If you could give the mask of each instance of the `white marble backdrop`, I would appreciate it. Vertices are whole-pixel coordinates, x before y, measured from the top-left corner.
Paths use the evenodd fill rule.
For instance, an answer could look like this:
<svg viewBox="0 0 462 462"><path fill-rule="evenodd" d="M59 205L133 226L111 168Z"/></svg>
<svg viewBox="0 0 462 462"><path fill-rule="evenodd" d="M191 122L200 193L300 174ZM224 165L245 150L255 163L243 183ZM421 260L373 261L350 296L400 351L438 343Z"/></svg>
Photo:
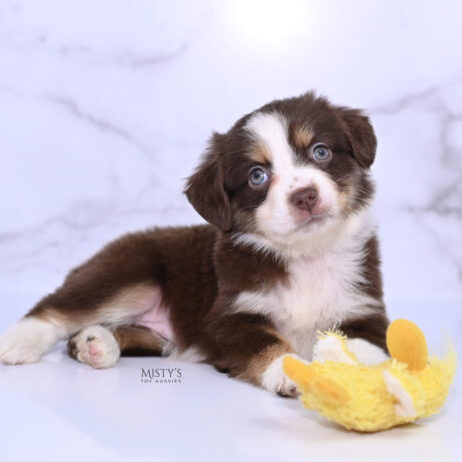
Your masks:
<svg viewBox="0 0 462 462"><path fill-rule="evenodd" d="M408 300L419 310L421 300L429 310L446 301L457 306L462 300L462 67L461 2L439 1L243 1L65 0L0 0L0 293L37 295L55 289L69 268L83 260L109 240L127 231L155 225L196 223L201 221L182 195L183 178L192 170L212 130L226 130L237 118L269 100L294 95L314 88L337 103L366 109L372 118L380 143L374 171L378 186L376 213L380 228L387 301L405 306ZM3 315L14 308L1 306Z"/></svg>

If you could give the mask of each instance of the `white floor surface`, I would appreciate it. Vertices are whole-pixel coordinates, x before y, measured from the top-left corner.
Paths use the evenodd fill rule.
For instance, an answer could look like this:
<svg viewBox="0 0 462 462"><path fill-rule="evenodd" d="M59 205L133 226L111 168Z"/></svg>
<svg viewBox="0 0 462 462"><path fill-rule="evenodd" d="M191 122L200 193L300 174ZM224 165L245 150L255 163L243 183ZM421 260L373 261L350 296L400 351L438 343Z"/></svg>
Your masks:
<svg viewBox="0 0 462 462"><path fill-rule="evenodd" d="M230 379L206 365L171 361L159 358L122 358L116 367L108 370L94 370L68 358L61 343L38 364L23 366L0 366L0 421L1 461L61 461L86 460L114 461L136 460L177 461L214 460L225 461L268 460L304 461L313 460L356 460L439 461L462 460L462 385L458 373L447 402L441 413L427 420L377 434L360 434L348 432L305 410L297 400L280 398L250 385ZM419 323L426 333L433 352L442 352L443 331L449 333L460 353L462 313L458 305L447 303L436 311L423 304ZM141 369L168 368L181 368L181 383L142 383ZM0 329L4 330L13 320L13 305L18 307L18 316L23 313L32 296L4 295L3 300L8 303L8 315L0 319ZM395 305L391 314L405 311L403 307Z"/></svg>

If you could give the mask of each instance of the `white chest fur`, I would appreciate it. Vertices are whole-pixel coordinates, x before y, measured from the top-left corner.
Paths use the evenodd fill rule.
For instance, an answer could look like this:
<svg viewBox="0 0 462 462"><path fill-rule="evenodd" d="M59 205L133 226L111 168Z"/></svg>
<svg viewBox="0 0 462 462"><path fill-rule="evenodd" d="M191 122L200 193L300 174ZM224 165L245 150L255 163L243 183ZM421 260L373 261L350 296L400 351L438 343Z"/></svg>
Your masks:
<svg viewBox="0 0 462 462"><path fill-rule="evenodd" d="M355 239L319 256L293 258L287 265L288 279L284 282L256 291L241 292L235 302L235 307L240 311L259 313L266 315L272 320L281 334L288 340L299 355L311 360L312 348L317 336L317 332L337 326L344 320L359 317L366 314L378 302L360 291L357 284L363 281L362 264L365 256L364 241Z"/></svg>

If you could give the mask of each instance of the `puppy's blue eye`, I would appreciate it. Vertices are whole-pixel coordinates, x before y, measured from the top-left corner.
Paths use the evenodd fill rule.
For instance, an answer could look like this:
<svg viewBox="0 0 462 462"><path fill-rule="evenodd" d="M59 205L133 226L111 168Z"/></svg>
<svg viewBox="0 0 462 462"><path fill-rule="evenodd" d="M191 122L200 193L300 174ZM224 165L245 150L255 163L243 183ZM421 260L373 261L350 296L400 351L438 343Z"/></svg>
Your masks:
<svg viewBox="0 0 462 462"><path fill-rule="evenodd" d="M319 143L314 146L312 150L313 159L316 161L321 162L328 160L331 156L331 151L323 144Z"/></svg>
<svg viewBox="0 0 462 462"><path fill-rule="evenodd" d="M252 186L260 186L264 184L268 181L269 177L265 170L263 168L259 167L253 167L249 172L249 184Z"/></svg>

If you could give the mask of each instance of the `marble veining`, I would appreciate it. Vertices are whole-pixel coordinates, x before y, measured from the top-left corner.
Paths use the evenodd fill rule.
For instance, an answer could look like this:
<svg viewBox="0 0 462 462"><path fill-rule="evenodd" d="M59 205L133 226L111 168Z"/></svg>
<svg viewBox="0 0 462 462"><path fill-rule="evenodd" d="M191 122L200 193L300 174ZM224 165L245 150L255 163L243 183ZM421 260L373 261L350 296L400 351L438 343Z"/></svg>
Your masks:
<svg viewBox="0 0 462 462"><path fill-rule="evenodd" d="M81 262L106 242L124 232L160 225L192 224L201 222L182 194L183 180L192 170L212 131L226 130L237 117L274 98L295 95L313 87L339 104L366 108L375 126L379 142L377 161L373 168L378 190L375 214L379 223L387 300L462 300L462 63L458 54L462 41L457 20L462 10L455 1L444 8L430 2L424 6L417 2L374 4L359 2L350 8L345 22L341 3L288 2L304 22L285 25L264 29L274 5L269 5L254 23L244 2L137 2L136 6L125 2L56 1L34 2L8 0L0 5L0 154L1 158L0 181L0 292L46 293L57 285L70 267ZM426 33L431 22L432 34Z"/></svg>

